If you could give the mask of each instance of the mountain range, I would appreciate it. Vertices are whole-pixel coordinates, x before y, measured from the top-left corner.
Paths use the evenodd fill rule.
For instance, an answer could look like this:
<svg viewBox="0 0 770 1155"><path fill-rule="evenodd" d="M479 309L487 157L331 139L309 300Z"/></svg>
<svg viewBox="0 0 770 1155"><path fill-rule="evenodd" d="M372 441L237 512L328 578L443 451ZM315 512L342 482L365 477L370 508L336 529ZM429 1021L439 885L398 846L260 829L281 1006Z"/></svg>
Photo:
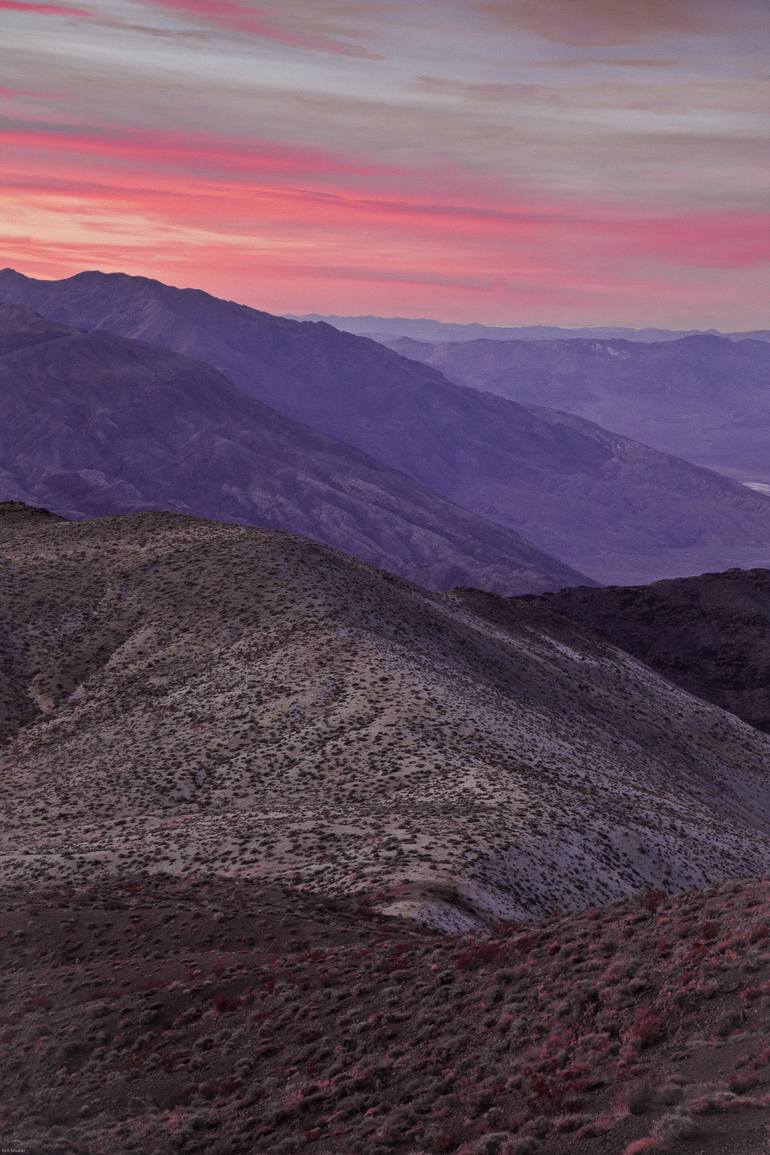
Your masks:
<svg viewBox="0 0 770 1155"><path fill-rule="evenodd" d="M526 404L541 404L563 409L675 455L760 487L770 483L770 342L755 340L732 341L723 336L699 335L648 344L625 340L504 341L478 340L434 344L402 338L387 341L391 348L441 370L450 380Z"/></svg>
<svg viewBox="0 0 770 1155"><path fill-rule="evenodd" d="M618 326L567 327L543 325L516 326L486 325L478 323L452 323L423 318L381 317L372 315L358 316L311 314L287 314L292 320L324 322L344 331L384 341L402 336L432 342L461 342L481 339L498 340L549 340L582 339L587 340L620 338L636 342L652 342L674 340L687 336L705 333L724 336L737 341L748 339L770 341L770 329L720 334L718 330L674 330L653 327L637 328Z"/></svg>
<svg viewBox="0 0 770 1155"><path fill-rule="evenodd" d="M192 512L215 519L282 528L304 534L438 589L469 582L505 593L532 591L589 581L570 568L545 556L510 530L472 514L353 448L285 417L243 393L210 366L172 352L100 330L84 333L44 320L26 306L0 305L0 483L3 495L77 517L152 509Z"/></svg>
<svg viewBox="0 0 770 1155"><path fill-rule="evenodd" d="M399 355L372 340L343 333L326 324L298 323L206 295L120 274L83 273L62 281L36 281L7 269L0 274L0 300L28 305L56 324L143 342L143 359L148 343L208 363L240 391L297 424L361 451L391 479L394 470L421 487L407 499L426 508L425 489L455 506L455 531L460 508L485 520L484 528L473 522L477 537L488 534L490 521L518 535L495 543L492 557L482 559L482 568L496 567L507 552L526 573L520 591L568 583L564 566L599 582L632 583L729 567L770 565L770 499L718 475L653 449L570 414L517 402L454 383L434 368ZM196 484L171 507L212 514L212 508L200 506L201 493L230 484L242 493L247 474L224 480L231 457L225 449L231 423L212 484L195 464ZM457 584L469 562L457 559L457 537L433 576L428 539L418 570L396 569L434 584ZM211 422L210 408L187 420L176 394L164 417L180 445ZM392 545L361 553L359 528L344 537L322 528L315 535L384 564L399 551ZM52 490L24 489L20 475L6 495L69 509ZM220 384L222 421L228 406L246 405ZM101 418L83 420L80 431L91 437ZM243 504L235 515L264 525L264 516L243 512ZM522 538L563 565L531 554ZM312 532L309 518L302 523L284 521L288 528ZM47 391L54 425L60 417L51 391ZM377 510L372 513L370 537L379 537ZM143 497L135 509L160 502L159 496ZM295 477L297 458L288 468ZM391 536L404 536L400 525Z"/></svg>

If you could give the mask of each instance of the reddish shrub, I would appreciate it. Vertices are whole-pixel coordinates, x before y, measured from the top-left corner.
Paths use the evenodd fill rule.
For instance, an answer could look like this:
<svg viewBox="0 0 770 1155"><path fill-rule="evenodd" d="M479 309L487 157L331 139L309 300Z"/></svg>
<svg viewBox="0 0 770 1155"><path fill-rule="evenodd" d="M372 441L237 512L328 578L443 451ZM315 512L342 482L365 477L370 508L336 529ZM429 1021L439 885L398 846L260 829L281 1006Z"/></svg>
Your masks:
<svg viewBox="0 0 770 1155"><path fill-rule="evenodd" d="M228 995L224 993L219 993L214 996L214 1004L219 1014L230 1013L236 1009L239 1005L240 1001L238 995Z"/></svg>
<svg viewBox="0 0 770 1155"><path fill-rule="evenodd" d="M661 1017L653 1012L643 1012L636 1019L629 1029L629 1037L638 1042L641 1047L651 1046L665 1037L665 1026Z"/></svg>
<svg viewBox="0 0 770 1155"><path fill-rule="evenodd" d="M738 1094L742 1094L752 1089L758 1085L760 1080L756 1075L734 1073L729 1080L729 1086L730 1090Z"/></svg>
<svg viewBox="0 0 770 1155"><path fill-rule="evenodd" d="M650 889L642 894L640 898L640 904L642 908L652 913L656 911L665 899L665 892L659 889Z"/></svg>
<svg viewBox="0 0 770 1155"><path fill-rule="evenodd" d="M495 941L489 941L475 944L456 956L455 963L457 969L464 971L474 970L486 963L497 961L501 957L502 943Z"/></svg>
<svg viewBox="0 0 770 1155"><path fill-rule="evenodd" d="M409 960L403 957L398 951L390 954L387 958L383 959L380 965L380 970L387 975L399 970L407 969L409 965Z"/></svg>
<svg viewBox="0 0 770 1155"><path fill-rule="evenodd" d="M557 1078L547 1078L541 1073L537 1072L532 1075L529 1087L528 1101L531 1107L543 1112L550 1113L562 1110L567 1096L573 1090Z"/></svg>

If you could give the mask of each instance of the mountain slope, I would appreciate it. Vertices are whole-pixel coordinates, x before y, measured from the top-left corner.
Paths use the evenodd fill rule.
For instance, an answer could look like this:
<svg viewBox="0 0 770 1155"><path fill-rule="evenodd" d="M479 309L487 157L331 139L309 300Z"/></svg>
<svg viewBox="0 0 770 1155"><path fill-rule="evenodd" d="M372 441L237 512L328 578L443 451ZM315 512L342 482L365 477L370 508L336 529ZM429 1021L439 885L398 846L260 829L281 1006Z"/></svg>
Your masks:
<svg viewBox="0 0 770 1155"><path fill-rule="evenodd" d="M746 482L770 483L770 342L754 340L733 341L711 334L646 344L623 340L512 341L482 340L436 344L403 339L387 342L394 350L439 369L451 380L523 403L552 406L569 411L618 432Z"/></svg>
<svg viewBox="0 0 770 1155"><path fill-rule="evenodd" d="M543 605L604 636L686 690L731 711L764 731L770 731L770 572L733 570L686 579L660 582L647 586L571 591L543 598Z"/></svg>
<svg viewBox="0 0 770 1155"><path fill-rule="evenodd" d="M460 580L511 593L540 590L588 580L521 540L515 533L473 515L355 450L287 419L239 391L211 367L165 350L100 331L83 334L46 322L23 306L0 306L0 491L3 497L44 505L66 515L89 516L143 509L168 509L292 530L320 540L433 587L450 587Z"/></svg>
<svg viewBox="0 0 770 1155"><path fill-rule="evenodd" d="M215 1155L681 1155L758 1155L766 1151L770 1077L767 1018L770 986L770 885L766 879L737 881L671 898L652 892L577 915L556 914L533 926L496 926L487 938L420 934L347 900L328 901L253 881L123 874L82 885L0 889L0 976L5 994L4 1019L14 1052L4 1074L0 1122L23 1150Z"/></svg>
<svg viewBox="0 0 770 1155"><path fill-rule="evenodd" d="M0 863L2 877L17 884L77 880L142 870L270 879L328 894L362 892L383 909L449 928L473 925L490 917L530 917L560 906L571 910L654 885L674 889L765 870L770 859L770 739L734 717L683 692L629 656L533 602L510 603L503 625L473 611L460 595L431 594L312 542L278 533L157 513L72 523L10 506L0 517L4 578L0 593L3 697L7 739L0 766Z"/></svg>
<svg viewBox="0 0 770 1155"><path fill-rule="evenodd" d="M197 290L180 290L140 278L86 272L61 282L37 282L10 273L0 274L0 298L26 301L56 321L155 342L209 362L249 393L293 419L350 444L473 512L516 530L538 546L599 581L626 583L743 565L770 565L770 500L718 476L666 456L593 425L531 409L451 383L437 371L397 355L374 342L319 324L301 324L213 298Z"/></svg>

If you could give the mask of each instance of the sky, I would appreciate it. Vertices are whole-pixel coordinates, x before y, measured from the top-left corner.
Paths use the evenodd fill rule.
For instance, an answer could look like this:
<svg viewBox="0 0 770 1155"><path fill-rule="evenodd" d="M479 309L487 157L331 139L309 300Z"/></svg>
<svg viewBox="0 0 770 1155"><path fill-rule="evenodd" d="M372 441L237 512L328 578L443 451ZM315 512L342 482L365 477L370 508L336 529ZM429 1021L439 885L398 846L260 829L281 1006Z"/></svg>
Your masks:
<svg viewBox="0 0 770 1155"><path fill-rule="evenodd" d="M763 0L229 0L0 0L0 263L41 277L61 277L89 268L136 273L197 287L274 312L402 315L503 324L615 324L742 329L770 326L770 2Z"/></svg>

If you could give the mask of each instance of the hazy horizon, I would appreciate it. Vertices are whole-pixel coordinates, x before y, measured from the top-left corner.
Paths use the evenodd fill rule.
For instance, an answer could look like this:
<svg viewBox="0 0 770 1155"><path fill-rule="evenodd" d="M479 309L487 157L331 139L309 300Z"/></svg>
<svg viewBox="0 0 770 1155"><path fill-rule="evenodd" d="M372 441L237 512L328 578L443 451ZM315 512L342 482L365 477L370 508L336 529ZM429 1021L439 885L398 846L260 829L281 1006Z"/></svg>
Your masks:
<svg viewBox="0 0 770 1155"><path fill-rule="evenodd" d="M544 320L525 321L517 319L490 321L475 317L452 318L429 312L375 313L364 308L355 313L323 312L317 309L302 310L288 309L280 311L275 315L298 318L309 317L364 320L371 319L381 319L387 321L403 320L471 327L478 326L486 328L559 328L581 330L591 328L604 328L638 330L650 329L675 330L680 327L672 324L644 324L631 321L607 321L600 318L586 324L568 321L552 322ZM53 281L90 273L135 276L170 284L175 288L201 290L261 311L272 312L257 302L228 297L226 293L213 293L201 284L177 284L152 273L126 273L124 269L85 268L66 273L60 277L55 275L43 276L19 267L10 266L0 267L0 273L8 270L36 280ZM695 322L685 328L701 331L705 334L742 331L738 329L727 330L705 322ZM745 327L747 331L770 329L770 317L763 323Z"/></svg>

